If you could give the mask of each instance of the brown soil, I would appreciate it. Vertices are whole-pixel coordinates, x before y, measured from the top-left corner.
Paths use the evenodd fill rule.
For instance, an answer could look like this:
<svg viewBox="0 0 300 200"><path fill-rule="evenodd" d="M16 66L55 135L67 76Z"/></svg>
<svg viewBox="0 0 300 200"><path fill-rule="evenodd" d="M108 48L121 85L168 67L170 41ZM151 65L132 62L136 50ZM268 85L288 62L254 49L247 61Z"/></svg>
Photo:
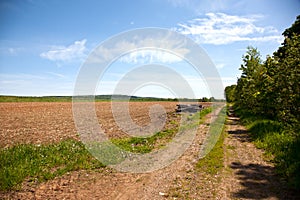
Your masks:
<svg viewBox="0 0 300 200"><path fill-rule="evenodd" d="M46 103L34 102L28 103L0 103L0 149L18 144L23 144L34 143L36 144L58 142L68 138L79 139L75 126L72 113L72 103L68 102L65 103L57 102ZM130 113L132 120L140 126L144 126L151 122L148 113L150 107L156 104L159 104L164 107L167 113L175 111L177 102L131 102L129 106ZM96 102L96 110L99 121L104 129L106 134L111 137L123 137L126 135L118 126L115 122L111 110L111 102ZM171 121L171 117L177 117L173 115L166 120Z"/></svg>

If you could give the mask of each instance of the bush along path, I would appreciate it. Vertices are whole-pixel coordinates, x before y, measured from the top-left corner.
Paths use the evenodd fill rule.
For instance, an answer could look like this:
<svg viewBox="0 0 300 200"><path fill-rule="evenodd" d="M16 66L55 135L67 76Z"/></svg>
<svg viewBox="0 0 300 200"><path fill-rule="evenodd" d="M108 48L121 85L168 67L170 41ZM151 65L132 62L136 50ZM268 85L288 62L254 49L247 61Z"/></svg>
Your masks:
<svg viewBox="0 0 300 200"><path fill-rule="evenodd" d="M287 184L276 175L273 163L267 161L266 156L262 150L256 148L251 140L250 135L244 126L240 125L240 119L234 116L233 112L230 108L227 122L226 135L223 146L224 152L224 165L220 187L218 195L219 199L300 199L300 195L295 191L287 190Z"/></svg>

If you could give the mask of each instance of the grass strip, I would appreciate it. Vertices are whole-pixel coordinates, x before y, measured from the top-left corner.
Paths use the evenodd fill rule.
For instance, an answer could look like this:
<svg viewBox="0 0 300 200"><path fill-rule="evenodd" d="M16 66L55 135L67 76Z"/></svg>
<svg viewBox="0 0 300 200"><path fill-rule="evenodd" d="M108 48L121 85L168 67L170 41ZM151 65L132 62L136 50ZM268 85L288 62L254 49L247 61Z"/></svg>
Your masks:
<svg viewBox="0 0 300 200"><path fill-rule="evenodd" d="M218 117L214 123L216 124L210 132L211 137L215 137L213 132L215 131L219 131L220 128L221 130L221 134L216 136L218 136L218 138L209 138L209 140L217 140L213 148L211 148L210 152L206 154L206 156L200 159L199 160L196 165L196 168L201 171L210 175L215 175L219 173L221 173L220 172L224 166L224 154L223 145L225 137L224 120L224 115L226 112L226 108L223 108L220 112L220 113Z"/></svg>
<svg viewBox="0 0 300 200"><path fill-rule="evenodd" d="M112 139L111 142L117 146L127 151L137 153L148 153L152 151L153 149L160 148L166 145L178 132L178 131L182 131L193 128L197 126L204 121L201 120L206 116L206 115L212 111L212 107L208 107L199 112L196 113L187 117L187 123L184 124L179 127L179 125L175 128L161 131L156 133L149 137L144 138L142 137L134 137L118 139Z"/></svg>
<svg viewBox="0 0 300 200"><path fill-rule="evenodd" d="M18 189L20 185L25 179L29 179L28 181L38 180L39 182L51 179L57 176L59 176L71 171L83 169L92 169L105 167L89 153L81 142L73 140L66 140L59 143L46 145L22 144L6 149L0 149L0 190Z"/></svg>
<svg viewBox="0 0 300 200"><path fill-rule="evenodd" d="M211 175L215 175L219 173L220 171L224 166L223 161L224 161L223 148L224 137L224 133L222 133L218 141L212 150L203 158L198 161L196 165L197 169L202 171Z"/></svg>

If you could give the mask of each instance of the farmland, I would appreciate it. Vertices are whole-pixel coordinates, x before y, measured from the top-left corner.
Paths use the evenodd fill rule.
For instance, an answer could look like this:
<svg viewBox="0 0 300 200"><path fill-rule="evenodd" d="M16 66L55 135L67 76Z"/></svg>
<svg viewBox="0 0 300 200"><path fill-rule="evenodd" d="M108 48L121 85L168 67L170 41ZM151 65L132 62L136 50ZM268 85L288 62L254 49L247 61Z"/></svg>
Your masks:
<svg viewBox="0 0 300 200"><path fill-rule="evenodd" d="M17 144L28 144L32 143L37 144L41 144L57 142L71 138L77 140L79 139L73 119L72 110L72 102L24 102L20 103L0 103L0 119L1 123L0 132L0 147L3 148L13 146ZM96 110L99 121L102 125L105 131L105 133L111 137L118 138L126 136L124 132L118 127L114 120L110 102L96 102ZM150 107L158 103L158 102L131 102L129 105L130 114L134 122L140 126L144 126L151 122L148 113ZM167 113L175 112L177 102L159 102L159 104L163 106ZM167 121L179 120L179 116L169 114ZM166 127L171 125L167 123Z"/></svg>

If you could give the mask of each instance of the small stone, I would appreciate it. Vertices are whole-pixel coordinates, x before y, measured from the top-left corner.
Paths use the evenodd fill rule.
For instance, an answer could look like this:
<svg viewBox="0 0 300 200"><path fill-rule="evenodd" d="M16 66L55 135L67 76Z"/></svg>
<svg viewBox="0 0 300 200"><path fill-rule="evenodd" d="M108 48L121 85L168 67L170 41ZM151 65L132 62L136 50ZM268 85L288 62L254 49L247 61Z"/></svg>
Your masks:
<svg viewBox="0 0 300 200"><path fill-rule="evenodd" d="M54 187L53 185L53 190L55 191L59 191L61 188L60 189L59 185L55 185Z"/></svg>
<svg viewBox="0 0 300 200"><path fill-rule="evenodd" d="M38 188L41 190L45 190L46 189L46 185L42 185Z"/></svg>
<svg viewBox="0 0 300 200"><path fill-rule="evenodd" d="M168 193L160 192L159 193L160 196L168 197Z"/></svg>

